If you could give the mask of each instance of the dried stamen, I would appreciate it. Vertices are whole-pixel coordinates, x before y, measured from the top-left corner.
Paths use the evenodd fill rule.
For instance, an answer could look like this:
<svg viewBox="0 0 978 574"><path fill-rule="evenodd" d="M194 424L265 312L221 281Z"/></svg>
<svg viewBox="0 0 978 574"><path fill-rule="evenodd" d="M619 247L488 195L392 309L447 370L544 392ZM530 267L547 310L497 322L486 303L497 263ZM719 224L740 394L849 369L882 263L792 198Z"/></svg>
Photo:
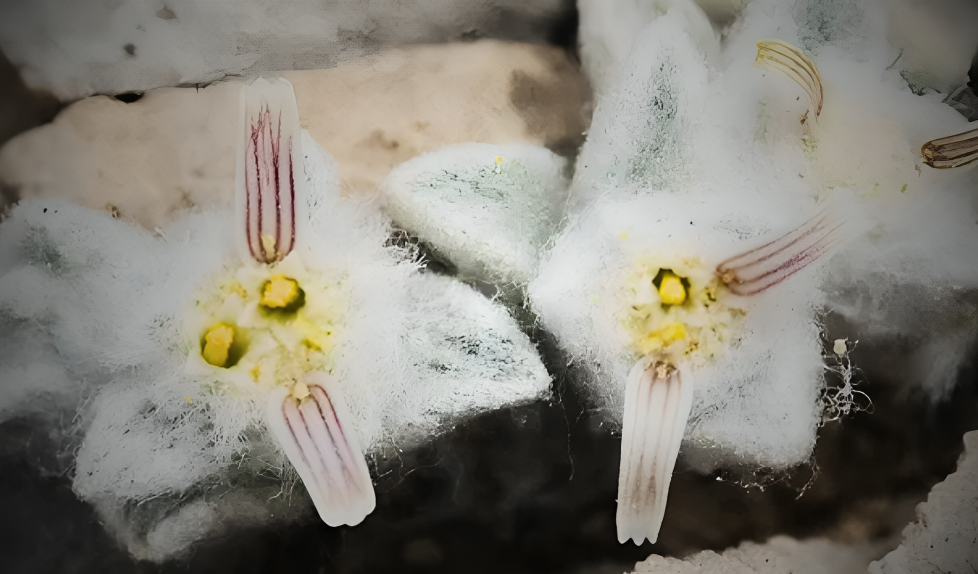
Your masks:
<svg viewBox="0 0 978 574"><path fill-rule="evenodd" d="M978 159L978 129L927 142L921 148L921 154L926 164L934 168L954 168L968 164Z"/></svg>
<svg viewBox="0 0 978 574"><path fill-rule="evenodd" d="M823 101L823 90L819 72L814 62L810 59L798 48L781 40L769 39L757 42L758 53L752 66L759 68L782 72L801 86L808 94L811 106L817 120L822 109Z"/></svg>

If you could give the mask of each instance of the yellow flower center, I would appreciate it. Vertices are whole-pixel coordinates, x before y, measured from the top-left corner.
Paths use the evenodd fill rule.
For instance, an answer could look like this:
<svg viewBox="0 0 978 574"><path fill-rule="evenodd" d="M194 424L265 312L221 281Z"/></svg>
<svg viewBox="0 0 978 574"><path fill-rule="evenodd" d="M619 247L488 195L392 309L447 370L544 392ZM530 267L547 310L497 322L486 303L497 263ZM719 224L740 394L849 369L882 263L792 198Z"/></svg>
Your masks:
<svg viewBox="0 0 978 574"><path fill-rule="evenodd" d="M223 323L220 323L211 327L206 333L204 338L205 342L202 352L202 356L207 363L217 367L224 367L228 361L230 348L234 341L234 332L233 328Z"/></svg>
<svg viewBox="0 0 978 574"><path fill-rule="evenodd" d="M300 290L296 281L283 275L279 275L274 277L265 285L260 302L262 306L272 309L283 309L297 302L300 295Z"/></svg>
<svg viewBox="0 0 978 574"><path fill-rule="evenodd" d="M663 304L672 305L680 305L685 302L687 294L682 282L681 278L671 271L665 271L663 275L658 291Z"/></svg>

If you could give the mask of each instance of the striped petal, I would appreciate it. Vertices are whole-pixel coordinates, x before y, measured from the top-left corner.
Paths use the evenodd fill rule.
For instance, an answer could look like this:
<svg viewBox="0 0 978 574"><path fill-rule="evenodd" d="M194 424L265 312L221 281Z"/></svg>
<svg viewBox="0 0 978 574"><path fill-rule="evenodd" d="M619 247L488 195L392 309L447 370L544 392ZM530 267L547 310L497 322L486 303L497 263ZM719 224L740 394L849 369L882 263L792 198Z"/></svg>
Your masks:
<svg viewBox="0 0 978 574"><path fill-rule="evenodd" d="M375 495L367 466L339 388L335 381L324 373L309 373L304 381L309 389L309 395L301 400L294 397L286 387L276 388L270 395L266 413L266 422L301 478L323 521L330 526L357 525L375 508Z"/></svg>
<svg viewBox="0 0 978 574"><path fill-rule="evenodd" d="M814 62L810 59L798 48L780 40L769 39L758 41L756 45L758 50L753 66L759 68L782 72L801 86L808 94L812 110L817 118L821 113L823 102L823 89L818 69Z"/></svg>
<svg viewBox="0 0 978 574"><path fill-rule="evenodd" d="M848 239L859 230L862 222L856 217L848 217L839 202L834 202L796 229L768 243L722 262L717 268L717 275L735 295L753 295L764 291L784 281Z"/></svg>
<svg viewBox="0 0 978 574"><path fill-rule="evenodd" d="M242 259L252 259L260 263L271 263L281 260L294 248L297 238L297 222L301 220L302 199L301 188L304 178L297 107L292 85L285 79L268 80L260 78L242 89L241 103L243 122L236 174L236 205L239 243Z"/></svg>
<svg viewBox="0 0 978 574"><path fill-rule="evenodd" d="M652 543L656 542L664 514L669 486L691 408L693 389L689 377L684 381L675 367L647 356L637 363L630 373L626 387L618 494L617 525L619 543L632 539L639 546L646 538Z"/></svg>
<svg viewBox="0 0 978 574"><path fill-rule="evenodd" d="M962 166L978 160L978 129L930 141L921 146L921 154L928 166L935 168L952 168Z"/></svg>

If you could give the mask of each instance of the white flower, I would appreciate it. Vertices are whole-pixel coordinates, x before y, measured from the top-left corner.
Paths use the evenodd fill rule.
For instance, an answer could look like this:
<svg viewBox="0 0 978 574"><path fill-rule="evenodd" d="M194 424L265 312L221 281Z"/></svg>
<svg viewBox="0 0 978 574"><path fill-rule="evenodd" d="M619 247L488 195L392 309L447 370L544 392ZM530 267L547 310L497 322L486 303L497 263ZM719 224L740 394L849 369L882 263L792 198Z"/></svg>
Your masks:
<svg viewBox="0 0 978 574"><path fill-rule="evenodd" d="M375 507L366 454L415 445L475 412L538 399L547 393L550 380L533 347L506 312L463 284L419 271L409 253L387 244L391 225L370 202L340 198L332 161L299 126L291 86L283 80L259 80L244 88L235 212L178 213L172 224L151 234L103 214L56 201L22 201L0 228L0 319L16 333L40 330L50 360L68 373L56 392L71 395L70 384L90 389L93 398L81 406L80 429L85 434L76 455L73 486L139 559L162 560L185 552L193 541L222 532L237 522L264 523L292 520L304 513L303 506L288 503L295 468L322 519L330 525L357 524ZM53 384L29 382L46 375L31 352L0 367L3 378L15 375L46 395L26 392L3 413L24 411L31 402L50 399ZM21 343L28 352L41 346L33 334Z"/></svg>

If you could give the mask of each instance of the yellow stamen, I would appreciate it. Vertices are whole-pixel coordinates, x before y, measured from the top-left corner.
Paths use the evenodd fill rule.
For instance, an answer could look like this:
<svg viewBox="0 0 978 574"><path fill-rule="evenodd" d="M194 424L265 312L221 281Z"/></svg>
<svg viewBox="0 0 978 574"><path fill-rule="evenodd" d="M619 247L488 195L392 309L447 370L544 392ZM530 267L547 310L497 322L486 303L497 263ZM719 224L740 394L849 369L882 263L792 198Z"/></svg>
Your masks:
<svg viewBox="0 0 978 574"><path fill-rule="evenodd" d="M272 278L265 286L260 302L262 306L275 309L287 307L298 299L299 295L299 291L298 282L283 275L279 275Z"/></svg>
<svg viewBox="0 0 978 574"><path fill-rule="evenodd" d="M202 355L205 361L210 364L217 367L223 367L227 364L230 347L234 341L234 332L231 327L223 323L219 323L209 329L205 335L205 343L202 351Z"/></svg>
<svg viewBox="0 0 978 574"><path fill-rule="evenodd" d="M185 401L186 400L188 404L193 404L194 401L193 400L191 397L185 397Z"/></svg>
<svg viewBox="0 0 978 574"><path fill-rule="evenodd" d="M681 305L686 299L686 291L680 278L672 272L665 272L663 276L658 290L662 303L669 305Z"/></svg>
<svg viewBox="0 0 978 574"><path fill-rule="evenodd" d="M619 236L622 239L628 239L629 235L627 231L622 231Z"/></svg>
<svg viewBox="0 0 978 574"><path fill-rule="evenodd" d="M497 164L501 164L503 160L502 156L496 156L495 159L495 163Z"/></svg>

